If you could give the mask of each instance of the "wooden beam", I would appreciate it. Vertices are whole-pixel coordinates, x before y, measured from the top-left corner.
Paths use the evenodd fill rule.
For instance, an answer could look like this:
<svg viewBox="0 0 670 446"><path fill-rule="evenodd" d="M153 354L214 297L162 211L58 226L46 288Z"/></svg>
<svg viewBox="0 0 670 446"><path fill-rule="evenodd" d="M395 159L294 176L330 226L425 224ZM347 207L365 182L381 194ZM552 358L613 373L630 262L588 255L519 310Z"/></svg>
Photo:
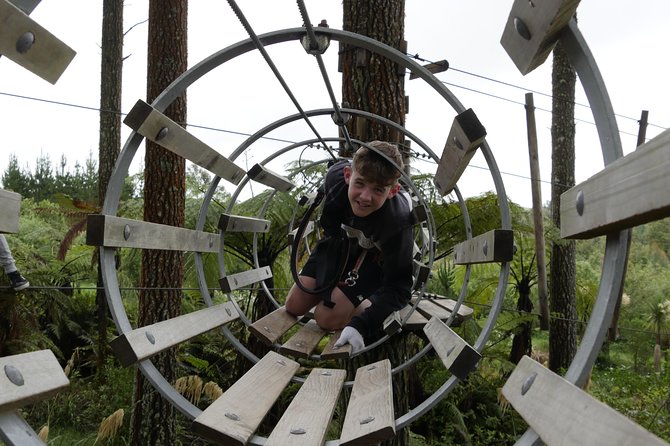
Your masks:
<svg viewBox="0 0 670 446"><path fill-rule="evenodd" d="M1 189L0 190L0 209L3 209L0 212L0 233L19 233L19 228L21 195L17 193Z"/></svg>
<svg viewBox="0 0 670 446"><path fill-rule="evenodd" d="M525 355L515 368L502 389L502 393L506 399L548 446L577 444L593 446L626 445L669 446L666 442L647 431L630 419L601 402L563 378Z"/></svg>
<svg viewBox="0 0 670 446"><path fill-rule="evenodd" d="M670 154L670 130L666 130L655 138L642 145L635 151L611 163L592 177L562 194L560 202L561 222L561 237L573 239L590 238L632 227L670 216Z"/></svg>
<svg viewBox="0 0 670 446"><path fill-rule="evenodd" d="M173 346L225 324L239 317L237 310L232 302L227 302L222 304L195 311L167 320L161 321L152 325L144 326L123 334L112 340L110 344L122 365L127 366L148 358Z"/></svg>
<svg viewBox="0 0 670 446"><path fill-rule="evenodd" d="M32 19L22 10L6 0L0 0L0 53L50 83L55 84L77 53Z"/></svg>
<svg viewBox="0 0 670 446"><path fill-rule="evenodd" d="M452 191L470 161L486 136L486 130L480 122L472 109L468 109L455 117L434 177L434 183L439 193L444 196Z"/></svg>
<svg viewBox="0 0 670 446"><path fill-rule="evenodd" d="M87 225L86 244L93 246L99 246L121 248L155 249L197 252L218 252L220 240L219 234L211 233L138 220L123 218L109 215L95 214L87 217Z"/></svg>
<svg viewBox="0 0 670 446"><path fill-rule="evenodd" d="M297 186L286 178L259 164L255 164L247 173L250 179L282 192L288 192Z"/></svg>
<svg viewBox="0 0 670 446"><path fill-rule="evenodd" d="M343 345L339 347L334 346L341 334L341 330L336 330L330 337L329 343L325 346L320 355L321 359L339 359L350 358L352 350L352 346L348 343Z"/></svg>
<svg viewBox="0 0 670 446"><path fill-rule="evenodd" d="M286 354L301 358L308 359L314 351L323 337L328 333L319 327L315 320L309 320L308 322L301 326L299 330L284 343L280 348L280 353Z"/></svg>
<svg viewBox="0 0 670 446"><path fill-rule="evenodd" d="M269 220L226 214L224 213L219 217L218 228L224 232L268 232L270 228L271 223Z"/></svg>
<svg viewBox="0 0 670 446"><path fill-rule="evenodd" d="M340 445L375 445L391 438L395 435L395 424L390 361L387 359L361 367L357 370L341 433Z"/></svg>
<svg viewBox="0 0 670 446"><path fill-rule="evenodd" d="M462 380L466 379L469 373L474 369L481 358L481 354L472 347L445 324L434 316L424 327L424 332L427 336L436 352L445 366L453 375Z"/></svg>
<svg viewBox="0 0 670 446"><path fill-rule="evenodd" d="M512 261L514 252L514 247L513 230L496 229L467 240L455 246L453 250L455 264L471 264Z"/></svg>
<svg viewBox="0 0 670 446"><path fill-rule="evenodd" d="M270 351L244 375L199 415L193 422L193 431L219 444L244 446L256 430L265 416L298 369L299 364L274 352Z"/></svg>
<svg viewBox="0 0 670 446"><path fill-rule="evenodd" d="M507 20L501 39L501 44L522 74L527 74L545 61L548 55L553 49L559 37L560 33L569 22L575 14L580 0L545 0L539 1L515 0Z"/></svg>
<svg viewBox="0 0 670 446"><path fill-rule="evenodd" d="M286 311L285 307L281 307L252 323L249 327L250 332L262 341L265 345L272 345L285 333L298 322L298 318L292 315Z"/></svg>
<svg viewBox="0 0 670 446"><path fill-rule="evenodd" d="M219 280L221 289L225 294L231 291L272 277L272 272L269 266L263 267L234 274L223 277Z"/></svg>
<svg viewBox="0 0 670 446"><path fill-rule="evenodd" d="M123 122L136 132L167 149L230 182L237 185L246 174L244 170L187 131L178 124L142 100L138 100L126 117Z"/></svg>
<svg viewBox="0 0 670 446"><path fill-rule="evenodd" d="M69 381L55 356L51 350L39 350L0 358L0 394L0 412L12 411L37 401L46 399L69 385Z"/></svg>
<svg viewBox="0 0 670 446"><path fill-rule="evenodd" d="M265 446L311 446L324 444L326 433L333 415L337 401L343 385L346 374L346 370L334 369L314 368L293 399L265 443Z"/></svg>

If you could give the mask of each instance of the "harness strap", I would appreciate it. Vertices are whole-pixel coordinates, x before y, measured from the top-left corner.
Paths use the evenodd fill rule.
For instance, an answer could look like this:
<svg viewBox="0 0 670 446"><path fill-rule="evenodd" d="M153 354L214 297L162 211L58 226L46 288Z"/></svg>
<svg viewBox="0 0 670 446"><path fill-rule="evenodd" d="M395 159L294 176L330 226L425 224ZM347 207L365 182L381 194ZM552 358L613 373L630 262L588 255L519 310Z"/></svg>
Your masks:
<svg viewBox="0 0 670 446"><path fill-rule="evenodd" d="M369 249L363 249L359 255L352 269L348 273L348 277L343 281L338 282L338 286L347 286L351 287L355 285L357 280L359 277L358 271L362 264Z"/></svg>

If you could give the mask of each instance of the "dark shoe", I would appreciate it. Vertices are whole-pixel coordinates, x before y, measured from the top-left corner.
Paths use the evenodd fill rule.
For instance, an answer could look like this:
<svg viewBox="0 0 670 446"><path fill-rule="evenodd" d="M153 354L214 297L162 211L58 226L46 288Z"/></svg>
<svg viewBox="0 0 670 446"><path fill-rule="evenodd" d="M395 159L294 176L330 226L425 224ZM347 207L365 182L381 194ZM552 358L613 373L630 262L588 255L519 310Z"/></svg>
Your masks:
<svg viewBox="0 0 670 446"><path fill-rule="evenodd" d="M16 291L20 291L30 286L29 282L17 271L7 274L11 282L11 287Z"/></svg>

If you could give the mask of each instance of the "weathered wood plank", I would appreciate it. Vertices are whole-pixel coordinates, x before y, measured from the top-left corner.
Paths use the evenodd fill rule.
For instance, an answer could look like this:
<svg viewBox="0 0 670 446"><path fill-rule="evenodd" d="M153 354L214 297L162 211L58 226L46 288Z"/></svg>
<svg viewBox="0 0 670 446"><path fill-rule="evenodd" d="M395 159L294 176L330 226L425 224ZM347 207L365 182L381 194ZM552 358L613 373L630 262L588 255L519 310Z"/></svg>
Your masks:
<svg viewBox="0 0 670 446"><path fill-rule="evenodd" d="M453 313L453 311L456 306L457 301L442 296L431 293L426 293L423 300L426 300L444 308ZM458 308L457 315L454 321L454 325L460 324L465 320L471 318L474 312L472 308L468 307L462 304Z"/></svg>
<svg viewBox="0 0 670 446"><path fill-rule="evenodd" d="M548 446L569 445L609 446L614 445L639 446L669 446L666 442L646 430L631 420L525 355L520 361L501 390L504 396Z"/></svg>
<svg viewBox="0 0 670 446"><path fill-rule="evenodd" d="M19 65L54 85L73 59L76 53L73 49L61 41L32 19L24 12L10 2L2 0L0 4L0 53Z"/></svg>
<svg viewBox="0 0 670 446"><path fill-rule="evenodd" d="M217 252L219 248L220 238L217 234L155 223L118 217L110 215L95 214L87 217L87 225L86 244L94 246L129 248L173 250L195 252Z"/></svg>
<svg viewBox="0 0 670 446"><path fill-rule="evenodd" d="M196 311L150 325L141 327L126 333L112 340L110 344L122 365L127 366L148 358L178 344L238 318L238 313L232 301Z"/></svg>
<svg viewBox="0 0 670 446"><path fill-rule="evenodd" d="M512 230L495 229L458 244L453 249L454 260L455 264L471 264L512 261L514 252L514 238Z"/></svg>
<svg viewBox="0 0 670 446"><path fill-rule="evenodd" d="M0 233L18 233L19 231L20 208L21 200L21 195L11 191L0 189L0 209L3 209L0 212Z"/></svg>
<svg viewBox="0 0 670 446"><path fill-rule="evenodd" d="M323 445L325 438L326 432L333 415L338 397L341 391L346 375L346 370L316 368L311 371L309 376L296 395L266 441L265 446L306 446Z"/></svg>
<svg viewBox="0 0 670 446"><path fill-rule="evenodd" d="M574 15L580 2L579 0L544 0L540 2L524 0L515 0L507 20L501 39L501 44L522 74L525 75L543 63L556 44L560 33Z"/></svg>
<svg viewBox="0 0 670 446"><path fill-rule="evenodd" d="M69 385L69 381L55 356L51 350L39 350L0 358L0 382L0 412L15 410L34 402L48 398Z"/></svg>
<svg viewBox="0 0 670 446"><path fill-rule="evenodd" d="M424 332L427 336L436 352L445 366L453 375L462 380L466 379L467 375L474 369L481 358L481 354L472 347L445 324L434 316L424 327Z"/></svg>
<svg viewBox="0 0 670 446"><path fill-rule="evenodd" d="M252 180L282 192L288 192L297 186L288 179L265 167L259 164L255 164L248 172L247 174Z"/></svg>
<svg viewBox="0 0 670 446"><path fill-rule="evenodd" d="M299 367L298 363L272 351L268 353L243 376L208 407L193 421L193 430L207 439L227 445L245 445L256 430L265 416Z"/></svg>
<svg viewBox="0 0 670 446"><path fill-rule="evenodd" d="M244 170L190 133L178 124L142 100L138 100L126 117L123 122L136 132L167 149L230 182L237 185L246 174Z"/></svg>
<svg viewBox="0 0 670 446"><path fill-rule="evenodd" d="M455 117L446 142L433 180L436 187L441 196L445 196L452 191L470 161L486 136L486 130L480 122L472 109L468 109Z"/></svg>
<svg viewBox="0 0 670 446"><path fill-rule="evenodd" d="M280 347L280 353L287 354L307 359L317 347L320 341L327 333L327 332L319 327L315 320L309 320L288 340Z"/></svg>
<svg viewBox="0 0 670 446"><path fill-rule="evenodd" d="M269 231L271 223L269 220L255 218L222 213L219 219L218 226L219 229L225 232L258 232L260 233Z"/></svg>
<svg viewBox="0 0 670 446"><path fill-rule="evenodd" d="M292 315L286 311L285 307L281 307L256 321L249 326L249 330L253 334L267 345L272 345L285 333L298 322L298 318Z"/></svg>
<svg viewBox="0 0 670 446"><path fill-rule="evenodd" d="M403 326L403 321L413 307L412 305L407 305L401 310L393 312L383 323L383 329L386 334L392 335L402 329L413 331L416 330L424 328L422 327L429 321L417 310L413 311Z"/></svg>
<svg viewBox="0 0 670 446"><path fill-rule="evenodd" d="M230 275L224 277L219 280L222 291L226 293L231 291L272 277L272 272L269 266L259 268Z"/></svg>
<svg viewBox="0 0 670 446"><path fill-rule="evenodd" d="M314 223L315 222L310 220L307 224L303 233L302 236L303 239L313 232L315 227ZM296 228L289 232L288 237L288 241L291 245L294 241L294 240L299 228Z"/></svg>
<svg viewBox="0 0 670 446"><path fill-rule="evenodd" d="M321 359L342 359L351 357L352 347L350 344L345 344L339 348L334 346L341 334L341 330L338 330L331 334L330 339L326 346L323 349L320 355Z"/></svg>
<svg viewBox="0 0 670 446"><path fill-rule="evenodd" d="M635 151L611 163L603 170L561 195L561 237L579 239L596 237L670 216L670 154L670 130L666 130L655 138L642 145Z"/></svg>
<svg viewBox="0 0 670 446"><path fill-rule="evenodd" d="M357 370L341 434L340 445L375 445L391 438L395 435L395 425L392 389L391 365L389 360L385 359L362 367Z"/></svg>

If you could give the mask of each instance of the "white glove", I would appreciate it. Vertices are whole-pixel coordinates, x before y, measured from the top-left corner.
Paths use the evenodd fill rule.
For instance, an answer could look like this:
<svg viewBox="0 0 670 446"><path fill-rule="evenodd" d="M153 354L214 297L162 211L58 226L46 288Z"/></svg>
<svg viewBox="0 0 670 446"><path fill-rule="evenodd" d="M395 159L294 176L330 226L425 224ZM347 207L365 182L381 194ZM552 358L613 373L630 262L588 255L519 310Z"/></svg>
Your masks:
<svg viewBox="0 0 670 446"><path fill-rule="evenodd" d="M346 344L350 344L352 348L352 353L355 353L361 350L365 347L364 341L361 335L354 327L346 326L343 330L339 338L334 345L335 348L340 347Z"/></svg>

